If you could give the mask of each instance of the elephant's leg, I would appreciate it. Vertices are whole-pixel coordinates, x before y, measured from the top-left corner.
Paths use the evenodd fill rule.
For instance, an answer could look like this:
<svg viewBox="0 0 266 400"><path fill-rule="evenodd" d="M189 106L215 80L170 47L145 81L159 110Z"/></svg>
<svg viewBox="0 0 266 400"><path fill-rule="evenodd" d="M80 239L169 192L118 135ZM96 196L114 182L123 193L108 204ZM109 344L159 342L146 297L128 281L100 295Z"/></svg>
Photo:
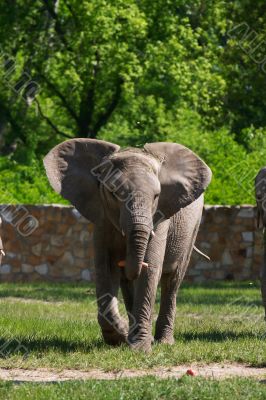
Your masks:
<svg viewBox="0 0 266 400"><path fill-rule="evenodd" d="M119 314L117 297L119 288L120 278L120 271L118 266L112 263L110 253L106 242L107 234L103 235L104 228L96 227L94 235L95 247L95 259L96 281L96 292L98 308L98 319L102 332L103 337L105 342L112 345L117 345L126 341L128 333L128 324Z"/></svg>
<svg viewBox="0 0 266 400"><path fill-rule="evenodd" d="M193 203L180 211L172 217L167 240L166 251L161 280L161 300L160 309L156 324L155 335L155 340L163 343L174 344L174 339L173 333L176 309L176 296L178 288L182 282L188 266L200 223L203 204L203 196Z"/></svg>
<svg viewBox="0 0 266 400"><path fill-rule="evenodd" d="M148 267L143 267L139 278L134 283L134 302L132 312L132 322L130 326L128 338L129 342L131 348L150 352L153 339L152 334L152 323L153 311L158 283L160 279L161 274L166 242L169 224L168 220L160 224L155 230L155 236L151 238L147 250L144 261L148 264Z"/></svg>
<svg viewBox="0 0 266 400"><path fill-rule="evenodd" d="M156 322L155 335L155 340L162 343L170 344L174 344L174 325L176 310L176 297L178 289L182 281L176 271L168 273L163 273L161 279L161 296L160 309L158 317Z"/></svg>
<svg viewBox="0 0 266 400"><path fill-rule="evenodd" d="M128 316L129 324L131 327L133 323L134 318L132 314L134 301L134 286L133 281L128 280L125 275L125 271L123 269L121 272L121 276L120 285L124 301Z"/></svg>

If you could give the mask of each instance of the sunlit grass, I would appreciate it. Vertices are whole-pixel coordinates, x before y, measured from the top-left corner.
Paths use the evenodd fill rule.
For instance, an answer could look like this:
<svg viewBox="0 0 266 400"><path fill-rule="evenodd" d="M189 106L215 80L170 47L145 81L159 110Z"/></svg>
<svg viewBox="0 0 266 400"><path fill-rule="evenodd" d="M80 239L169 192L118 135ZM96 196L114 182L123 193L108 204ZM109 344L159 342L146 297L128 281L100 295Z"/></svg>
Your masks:
<svg viewBox="0 0 266 400"><path fill-rule="evenodd" d="M131 351L125 346L113 348L104 344L97 321L94 286L57 284L0 284L0 319L1 333L0 340L1 350L0 367L7 367L38 368L36 367L71 368L86 370L98 367L107 370L118 370L126 368L148 368L160 366L174 366L182 363L235 361L260 366L266 363L266 326L264 322L258 283L222 283L192 286L187 284L182 287L178 296L175 329L175 337L176 341L174 346L154 344L152 353L148 355ZM155 309L158 311L159 301L159 293Z"/></svg>
<svg viewBox="0 0 266 400"><path fill-rule="evenodd" d="M119 399L128 400L126 399L138 400L142 399L149 400L164 399L169 400L173 399L192 400L232 399L245 400L264 400L266 397L266 385L261 382L250 379L228 379L223 381L207 380L200 378L188 377L186 376L178 380L172 379L162 380L151 377L132 379L122 379L114 381L97 381L93 380L84 382L79 381L75 382L53 383L48 384L24 383L17 384L9 382L4 383L0 383L0 397L6 400L20 400L24 399L31 400L58 400L73 399L78 400L97 399L115 400Z"/></svg>

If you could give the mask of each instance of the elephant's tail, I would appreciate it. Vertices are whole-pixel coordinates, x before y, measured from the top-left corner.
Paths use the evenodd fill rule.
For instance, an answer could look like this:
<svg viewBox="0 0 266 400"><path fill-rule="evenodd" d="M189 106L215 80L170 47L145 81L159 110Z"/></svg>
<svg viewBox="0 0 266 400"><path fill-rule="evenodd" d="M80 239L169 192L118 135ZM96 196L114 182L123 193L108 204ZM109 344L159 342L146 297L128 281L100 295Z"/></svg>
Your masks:
<svg viewBox="0 0 266 400"><path fill-rule="evenodd" d="M205 258L209 261L210 261L210 257L202 252L194 245L193 247L194 251L198 252L197 253Z"/></svg>

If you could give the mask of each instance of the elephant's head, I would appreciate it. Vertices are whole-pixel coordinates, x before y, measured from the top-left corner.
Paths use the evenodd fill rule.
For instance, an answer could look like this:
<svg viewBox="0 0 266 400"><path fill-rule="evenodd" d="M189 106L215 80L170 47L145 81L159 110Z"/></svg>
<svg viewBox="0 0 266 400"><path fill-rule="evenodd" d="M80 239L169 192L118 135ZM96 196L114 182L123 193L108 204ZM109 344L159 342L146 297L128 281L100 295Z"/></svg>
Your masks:
<svg viewBox="0 0 266 400"><path fill-rule="evenodd" d="M73 139L60 144L50 151L44 160L47 176L53 188L76 207L81 214L93 222L98 223L107 216L121 233L126 236L127 249L126 260L126 274L129 279L136 279L139 275L143 264L147 246L153 232L154 227L159 220L167 219L179 210L192 202L200 196L208 185L211 179L211 172L207 165L190 150L181 145L172 143L158 143L146 144L143 149L128 149L120 150L119 146L108 142L90 139Z"/></svg>
<svg viewBox="0 0 266 400"><path fill-rule="evenodd" d="M262 269L261 284L261 288L263 304L265 309L265 321L266 319L266 228L266 171L266 166L259 171L259 172L255 179L255 190L257 206L257 227L259 228L264 227L263 237L264 235L264 260Z"/></svg>

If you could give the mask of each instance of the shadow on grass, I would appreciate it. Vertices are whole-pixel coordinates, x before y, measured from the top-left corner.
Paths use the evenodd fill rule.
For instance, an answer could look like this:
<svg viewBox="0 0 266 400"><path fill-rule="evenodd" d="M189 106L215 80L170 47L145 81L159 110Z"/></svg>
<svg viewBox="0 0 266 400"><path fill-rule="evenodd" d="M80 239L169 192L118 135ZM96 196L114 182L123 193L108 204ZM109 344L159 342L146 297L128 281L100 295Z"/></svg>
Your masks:
<svg viewBox="0 0 266 400"><path fill-rule="evenodd" d="M79 351L77 352L87 353L95 350L99 350L103 348L108 347L101 339L94 339L89 342L68 341L59 338L41 339L29 339L31 340L23 339L20 341L14 340L10 340L7 346L7 340L4 338L0 338L0 358L7 358L15 354L19 354L24 356L26 353L29 354L32 352L46 352L50 350L56 350L60 352L65 354Z"/></svg>
<svg viewBox="0 0 266 400"><path fill-rule="evenodd" d="M191 296L183 295L177 298L177 306L186 304L197 305L222 305L229 306L230 304L233 306L239 306L247 308L254 307L258 307L262 306L262 301L259 299L254 300L247 297L246 298L244 293L243 296L229 296L225 294L222 296L217 295L217 292L212 294L204 294Z"/></svg>
<svg viewBox="0 0 266 400"><path fill-rule="evenodd" d="M177 300L177 306L185 304L214 305L222 305L229 304L233 302L237 305L246 307L250 305L257 306L261 305L259 290L259 281L253 282L211 282L192 284L186 283L182 284ZM95 300L95 285L86 283L54 283L47 282L43 283L0 283L0 298L14 297L18 298L48 301L52 302L57 301L69 301L86 302L89 300ZM255 296L250 293L252 289L258 292L258 298L252 300L251 296ZM158 303L160 298L160 288L157 294L156 302Z"/></svg>
<svg viewBox="0 0 266 400"><path fill-rule="evenodd" d="M57 301L75 301L82 302L90 300L95 298L95 289L94 285L90 284L57 284L45 283L43 284L0 284L0 298L16 297L16 298L37 300L50 301L52 302Z"/></svg>
<svg viewBox="0 0 266 400"><path fill-rule="evenodd" d="M214 331L206 332L190 332L178 334L178 332L175 336L176 340L193 341L200 340L198 341L211 342L223 342L229 340L250 339L256 339L260 338L260 335L250 332L240 332L228 331L220 332L222 331L212 330ZM260 339L263 339L262 335Z"/></svg>
<svg viewBox="0 0 266 400"><path fill-rule="evenodd" d="M7 342L6 338L0 337L0 358L7 358L15 354L19 354L23 355L26 353L37 352L44 353L52 350L66 354L75 352L88 353L96 350L100 350L105 348L109 349L112 347L105 344L103 340L99 338L88 341L70 341L54 337L48 338L32 339L10 340L7 347ZM244 332L238 333L231 331L226 331L222 332L214 330L210 332L198 332L176 333L175 336L176 343L181 340L183 342L191 342L195 341L206 342L224 342L228 340L251 339L259 338L258 336L250 332Z"/></svg>

